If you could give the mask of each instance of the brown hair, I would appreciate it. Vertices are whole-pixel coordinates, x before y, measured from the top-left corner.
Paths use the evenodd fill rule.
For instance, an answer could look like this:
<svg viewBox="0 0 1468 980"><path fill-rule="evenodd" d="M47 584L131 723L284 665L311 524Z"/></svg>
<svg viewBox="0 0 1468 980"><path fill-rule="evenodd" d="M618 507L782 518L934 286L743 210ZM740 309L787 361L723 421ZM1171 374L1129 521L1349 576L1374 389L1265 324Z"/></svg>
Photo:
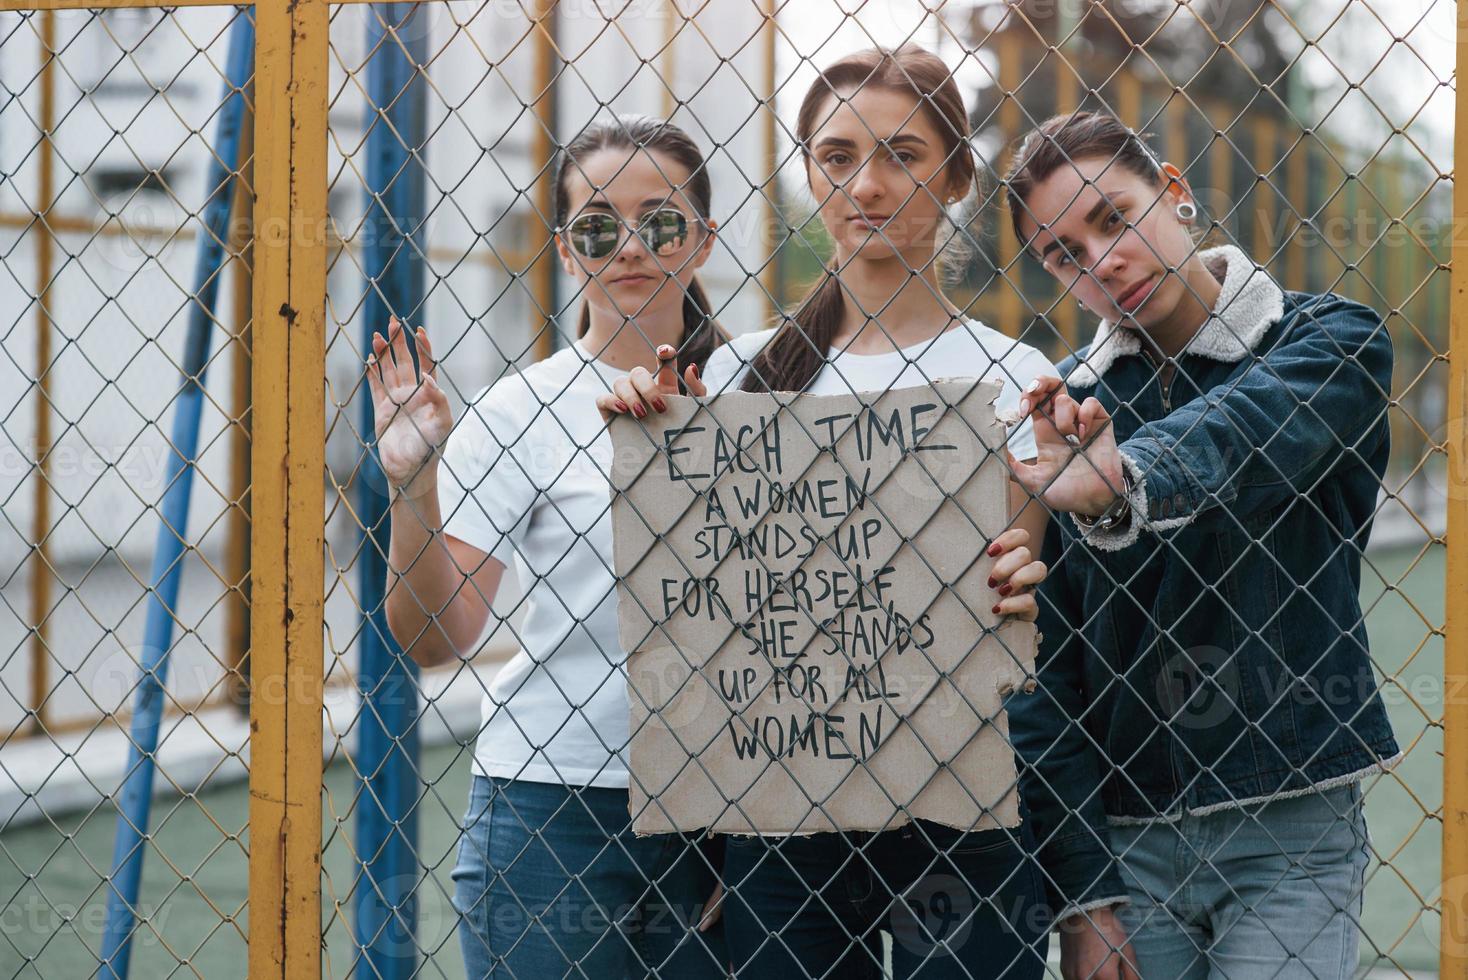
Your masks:
<svg viewBox="0 0 1468 980"><path fill-rule="evenodd" d="M809 174L811 159L808 144L816 129L828 96L840 97L841 89L875 87L917 96L920 108L936 126L942 138L947 162L945 169L954 186L970 186L977 180L977 166L967 138L969 127L963 97L947 66L935 55L918 45L905 45L895 50L872 48L846 56L820 72L804 96L797 118L796 135ZM744 391L800 391L810 384L823 366L828 348L843 318L844 298L836 271L828 267L750 366L741 386Z"/></svg>
<svg viewBox="0 0 1468 980"><path fill-rule="evenodd" d="M1026 201L1035 188L1063 166L1069 166L1084 158L1103 156L1145 180L1161 184L1169 180L1156 156L1144 141L1144 137L1134 132L1114 115L1105 112L1082 111L1051 117L1025 135L1015 153L1005 181L1007 203L1016 237L1023 243L1020 220L1026 210Z"/></svg>
<svg viewBox="0 0 1468 980"><path fill-rule="evenodd" d="M642 115L622 115L609 120L600 120L589 125L562 149L556 171L554 198L554 223L557 228L563 227L568 219L570 206L568 178L574 168L579 170L578 163L605 149L650 150L660 152L685 168L690 175L680 188L695 210L701 224L709 221L711 208L711 183L704 156L695 143L684 130L668 121ZM685 291L682 309L685 328L678 344L678 372L680 380L689 364L696 364L701 372L712 351L727 338L713 318L712 306L700 281L695 275ZM583 303L577 335L584 336L590 324L590 308Z"/></svg>

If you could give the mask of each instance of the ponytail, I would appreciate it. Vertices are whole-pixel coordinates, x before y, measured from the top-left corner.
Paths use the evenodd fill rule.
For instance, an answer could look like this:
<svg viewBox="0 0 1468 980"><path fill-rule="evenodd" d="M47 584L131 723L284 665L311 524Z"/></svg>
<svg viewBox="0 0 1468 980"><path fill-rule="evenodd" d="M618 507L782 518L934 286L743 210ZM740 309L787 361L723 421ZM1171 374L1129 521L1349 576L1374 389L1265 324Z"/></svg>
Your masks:
<svg viewBox="0 0 1468 980"><path fill-rule="evenodd" d="M701 374L712 352L729 338L713 318L712 306L700 280L695 275L686 291L682 306L684 330L678 346L678 374L681 381L689 365L696 365Z"/></svg>
<svg viewBox="0 0 1468 980"><path fill-rule="evenodd" d="M681 381L688 366L696 364L701 373L714 350L729 338L713 318L712 305L700 280L695 276L685 291L682 310L684 328L678 343L678 374ZM578 327L577 336L584 337L590 325L590 309L583 301Z"/></svg>
<svg viewBox="0 0 1468 980"><path fill-rule="evenodd" d="M741 384L741 389L750 392L800 391L807 387L825 364L827 353L840 327L844 311L844 299L839 279L833 270L827 269L820 280L801 302L795 313L786 319L752 363Z"/></svg>

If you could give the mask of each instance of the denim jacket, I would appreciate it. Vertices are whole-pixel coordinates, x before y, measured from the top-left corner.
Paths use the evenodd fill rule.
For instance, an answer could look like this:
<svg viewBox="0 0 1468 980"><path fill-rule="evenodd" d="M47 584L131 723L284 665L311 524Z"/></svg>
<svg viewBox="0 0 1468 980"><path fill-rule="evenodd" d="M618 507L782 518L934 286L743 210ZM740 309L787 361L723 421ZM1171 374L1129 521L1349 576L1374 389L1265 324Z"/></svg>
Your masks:
<svg viewBox="0 0 1468 980"><path fill-rule="evenodd" d="M1225 246L1202 254L1224 285L1213 314L1181 355L1169 385L1135 333L1103 321L1093 343L1060 366L1075 399L1095 395L1111 414L1124 466L1132 479L1130 520L1118 529L1083 531L1068 514L1051 520L1042 555L1052 571L1039 592L1041 644L1037 693L1010 700L1010 725L1052 904L1059 914L1106 904L1126 895L1105 841L1105 823L1167 819L1344 784L1394 762L1399 752L1374 680L1359 595L1360 568L1389 451L1387 408L1394 356L1387 331L1375 311L1337 295L1284 292L1239 249Z"/></svg>

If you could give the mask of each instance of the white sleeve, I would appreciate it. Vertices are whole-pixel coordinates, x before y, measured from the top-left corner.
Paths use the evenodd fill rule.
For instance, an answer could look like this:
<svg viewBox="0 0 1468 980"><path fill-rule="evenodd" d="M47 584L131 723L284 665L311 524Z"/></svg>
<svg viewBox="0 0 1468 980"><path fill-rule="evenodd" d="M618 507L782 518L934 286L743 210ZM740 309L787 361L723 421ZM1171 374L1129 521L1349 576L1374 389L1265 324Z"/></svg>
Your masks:
<svg viewBox="0 0 1468 980"><path fill-rule="evenodd" d="M1025 388L1035 379L1042 376L1059 376L1058 370L1046 356L1036 349L1027 347L1017 347L1011 356L1005 358L1003 365L1005 383L995 407L1002 412L1007 411L1018 413L1020 398ZM1010 451L1017 460L1026 461L1034 459L1038 453L1034 435L1032 421L1027 417L1017 426L1011 428L1006 441Z"/></svg>
<svg viewBox="0 0 1468 980"><path fill-rule="evenodd" d="M510 383L525 387L518 377L507 378L473 398L450 435L439 465L438 493L444 533L470 544L509 568L523 536L539 491L522 464L526 429L511 412Z"/></svg>

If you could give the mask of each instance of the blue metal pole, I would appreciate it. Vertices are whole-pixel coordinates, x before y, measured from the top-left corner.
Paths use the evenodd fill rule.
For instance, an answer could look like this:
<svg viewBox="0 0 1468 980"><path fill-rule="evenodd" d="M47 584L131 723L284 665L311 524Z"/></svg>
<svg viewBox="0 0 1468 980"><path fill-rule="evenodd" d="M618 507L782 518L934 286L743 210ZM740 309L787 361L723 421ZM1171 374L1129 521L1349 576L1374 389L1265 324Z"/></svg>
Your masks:
<svg viewBox="0 0 1468 980"><path fill-rule="evenodd" d="M127 977L143 863L145 837L149 823L156 753L183 558L186 546L187 521L203 399L202 384L212 341L212 314L215 304L231 213L232 171L237 165L246 106L243 92L252 72L255 28L249 14L240 10L232 26L227 57L225 96L218 118L214 144L217 152L209 164L203 217L206 230L200 235L183 363L183 389L175 403L171 437L172 445L151 572L141 675L134 697L127 772L117 801L118 813L99 976L105 980L123 980Z"/></svg>
<svg viewBox="0 0 1468 980"><path fill-rule="evenodd" d="M361 699L357 769L362 785L356 821L357 849L363 875L357 884L354 925L359 955L355 975L374 980L400 980L416 975L417 883L419 879L417 809L419 778L417 670L388 631L383 603L389 535L389 502L375 453L364 447L357 493L364 531L359 564L363 622L357 678ZM416 326L424 300L424 263L421 225L425 217L425 175L422 163L426 126L426 83L418 68L427 61L429 14L424 3L374 4L367 29L369 110L366 169L367 217L363 259L368 288L362 332L363 355L370 352L373 331L386 332L390 312ZM364 386L359 405L363 433L374 432L373 411Z"/></svg>

